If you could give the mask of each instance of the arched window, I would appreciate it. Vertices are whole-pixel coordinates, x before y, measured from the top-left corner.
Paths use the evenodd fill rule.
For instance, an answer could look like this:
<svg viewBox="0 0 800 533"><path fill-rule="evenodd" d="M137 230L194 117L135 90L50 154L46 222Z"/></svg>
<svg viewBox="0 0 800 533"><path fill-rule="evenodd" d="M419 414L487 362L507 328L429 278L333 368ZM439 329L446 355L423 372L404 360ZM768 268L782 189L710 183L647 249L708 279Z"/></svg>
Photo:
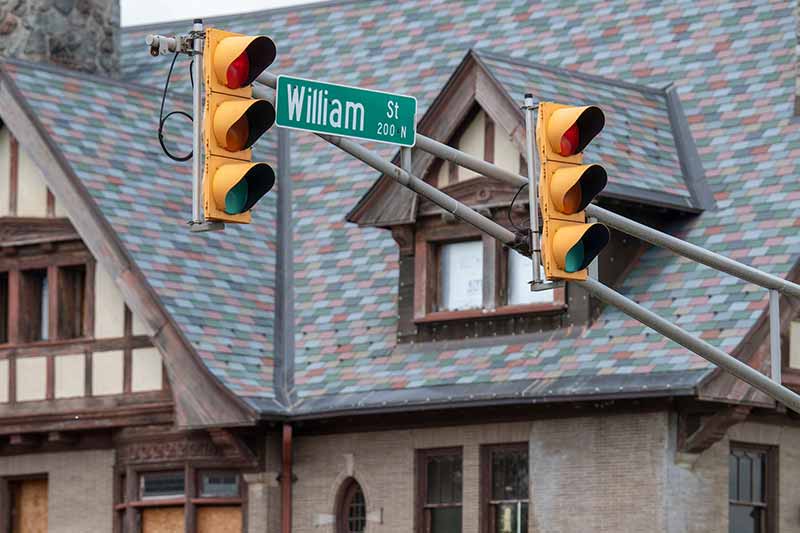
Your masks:
<svg viewBox="0 0 800 533"><path fill-rule="evenodd" d="M366 528L366 504L363 492L357 481L353 478L348 478L343 484L339 492L338 504L336 509L337 525L337 533L363 533Z"/></svg>

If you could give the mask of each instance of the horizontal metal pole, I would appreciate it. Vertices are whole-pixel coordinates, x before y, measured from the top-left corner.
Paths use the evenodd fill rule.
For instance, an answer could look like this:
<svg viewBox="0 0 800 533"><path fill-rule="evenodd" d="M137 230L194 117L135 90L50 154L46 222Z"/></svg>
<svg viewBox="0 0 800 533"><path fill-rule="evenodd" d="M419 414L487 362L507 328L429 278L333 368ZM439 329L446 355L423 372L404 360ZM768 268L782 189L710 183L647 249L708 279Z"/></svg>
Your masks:
<svg viewBox="0 0 800 533"><path fill-rule="evenodd" d="M587 215L592 216L611 227L655 245L664 247L678 254L715 269L768 289L773 289L800 298L800 285L762 271L659 231L607 210L592 203L586 209Z"/></svg>
<svg viewBox="0 0 800 533"><path fill-rule="evenodd" d="M800 413L800 396L783 386L773 381L765 375L727 353L696 337L653 312L645 308L596 280L590 278L585 281L574 282L588 291L602 301L619 309L638 321L644 324L746 382L777 401L782 403L796 412Z"/></svg>
<svg viewBox="0 0 800 533"><path fill-rule="evenodd" d="M664 247L680 255L762 287L775 290L800 298L800 286L782 278L772 275L649 227L607 210L591 203L586 209L586 213L611 227L655 245ZM527 178L501 168L441 143L418 133L415 147L428 152L436 156L456 163L479 174L496 178L517 186L521 186L527 183ZM256 81L275 87L277 76L265 71Z"/></svg>
<svg viewBox="0 0 800 533"><path fill-rule="evenodd" d="M316 133L317 136L347 152L368 165L394 179L404 186L419 194L456 217L474 226L505 244L511 244L515 242L516 238L515 234L501 225L482 215L417 177L385 160L382 156L350 140L336 136ZM264 89L256 86L253 90L256 97L269 100L274 103L274 96Z"/></svg>
<svg viewBox="0 0 800 533"><path fill-rule="evenodd" d="M518 187L520 187L528 183L527 179L516 173L505 170L495 165L451 147L418 133L417 133L415 147L474 171L481 175L492 177L506 182Z"/></svg>

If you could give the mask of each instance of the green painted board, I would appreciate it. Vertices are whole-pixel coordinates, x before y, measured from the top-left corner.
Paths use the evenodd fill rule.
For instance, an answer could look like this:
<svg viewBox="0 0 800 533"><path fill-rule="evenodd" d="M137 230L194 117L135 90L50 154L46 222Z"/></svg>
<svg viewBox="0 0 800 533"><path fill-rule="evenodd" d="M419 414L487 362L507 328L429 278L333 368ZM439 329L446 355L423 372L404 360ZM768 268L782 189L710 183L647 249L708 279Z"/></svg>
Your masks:
<svg viewBox="0 0 800 533"><path fill-rule="evenodd" d="M287 76L278 76L276 94L276 124L281 127L381 142L410 147L415 144L417 101L413 97Z"/></svg>

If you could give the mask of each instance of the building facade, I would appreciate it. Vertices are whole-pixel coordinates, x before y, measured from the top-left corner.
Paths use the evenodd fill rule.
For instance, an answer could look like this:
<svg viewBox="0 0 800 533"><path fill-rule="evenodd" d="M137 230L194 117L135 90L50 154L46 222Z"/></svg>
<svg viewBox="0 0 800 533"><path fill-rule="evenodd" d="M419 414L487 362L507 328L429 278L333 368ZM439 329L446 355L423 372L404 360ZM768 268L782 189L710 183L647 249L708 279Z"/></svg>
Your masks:
<svg viewBox="0 0 800 533"><path fill-rule="evenodd" d="M188 233L191 166L165 157L156 134L163 87L170 60L147 55L145 34L187 32L188 22L116 29L117 5L61 2L45 7L0 5L0 35L10 36L0 68L0 531L14 533L318 532L323 533L800 532L798 415L571 285L533 294L527 286L530 261L310 135L291 133L288 150L279 150L273 131L256 151L290 175L256 207L252 224L214 233ZM608 170L609 185L597 201L601 206L785 278L800 280L800 196L796 83L797 7L791 3L642 5L609 3L445 2L346 0L206 20L208 25L249 34L271 34L279 49L275 72L411 94L418 98L417 131L523 176L527 168L521 96L531 91L537 100L600 105L607 125L585 156ZM770 370L766 292L613 231L592 276L767 374ZM526 225L528 193L413 149L412 172L509 229ZM60 46L61 25L42 55L28 45L48 8L60 22L86 32L85 9L109 37L90 46ZM800 391L800 301L780 297L784 385ZM177 58L166 108L189 109L188 60ZM177 153L188 147L189 129L171 122L165 140ZM384 145L381 155L399 162L399 154ZM291 194L289 212L276 199Z"/></svg>

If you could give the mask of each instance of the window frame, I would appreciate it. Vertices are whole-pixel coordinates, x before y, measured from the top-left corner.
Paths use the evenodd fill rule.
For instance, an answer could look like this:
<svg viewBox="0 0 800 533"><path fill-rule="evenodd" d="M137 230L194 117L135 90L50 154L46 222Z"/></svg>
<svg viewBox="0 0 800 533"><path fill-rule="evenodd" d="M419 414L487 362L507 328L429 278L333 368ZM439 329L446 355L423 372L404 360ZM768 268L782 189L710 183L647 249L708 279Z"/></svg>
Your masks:
<svg viewBox="0 0 800 533"><path fill-rule="evenodd" d="M528 458L529 463L528 474L528 514L527 521L529 528L531 523L530 516L531 511L530 488L530 467L529 442L517 442L513 443L487 444L480 446L480 471L479 494L480 501L479 514L480 533L491 533L494 524L492 519L491 506L491 498L493 481L492 462L492 453L496 451L524 451Z"/></svg>
<svg viewBox="0 0 800 533"><path fill-rule="evenodd" d="M348 522L349 516L349 505L354 495L356 489L360 491L364 500L364 518L365 522L364 531L367 532L368 523L367 519L368 511L367 500L362 486L355 477L350 476L341 484L336 501L334 516L336 533L349 533L349 526Z"/></svg>
<svg viewBox="0 0 800 533"><path fill-rule="evenodd" d="M171 461L155 464L142 464L116 468L115 482L114 527L114 533L127 532L125 524L130 521L136 523L140 522L143 509L158 507L182 507L184 512L184 523L195 525L198 509L202 507L225 506L237 506L241 508L243 526L245 525L248 510L247 483L244 477L244 469L233 466L221 466L218 462L202 461ZM171 496L143 498L141 491L144 475L173 472L183 471L184 479L184 493L179 496ZM207 497L201 496L202 475L209 472L217 472L234 473L238 475L238 497Z"/></svg>
<svg viewBox="0 0 800 533"><path fill-rule="evenodd" d="M779 476L778 459L779 455L777 446L735 441L729 441L728 465L730 462L730 457L735 450L765 453L766 464L765 473L766 479L764 484L766 493L764 500L766 510L764 514L765 522L763 533L776 533L778 529ZM728 519L730 524L732 505L749 503L732 500L728 494ZM727 471L730 477L730 466Z"/></svg>
<svg viewBox="0 0 800 533"><path fill-rule="evenodd" d="M462 223L452 224L437 219L422 222L415 233L414 270L414 323L423 323L482 318L496 316L509 316L536 313L554 313L561 312L567 308L565 287L555 288L553 302L510 305L506 303L508 296L508 250L495 239L482 233L475 228ZM483 305L480 309L457 310L438 310L440 292L439 282L440 276L439 247L445 244L468 241L481 240L483 244Z"/></svg>
<svg viewBox="0 0 800 533"><path fill-rule="evenodd" d="M89 340L93 335L94 313L94 283L95 261L88 251L69 251L51 253L46 247L28 255L16 254L0 258L0 272L6 274L7 282L6 342L0 344L0 348L20 347L50 345ZM48 286L48 332L47 339L27 340L20 315L24 312L23 303L24 273L31 271L46 271ZM61 337L59 311L62 307L62 271L76 268L83 268L83 281L81 311L83 316L80 335L76 337Z"/></svg>
<svg viewBox="0 0 800 533"><path fill-rule="evenodd" d="M464 477L463 447L457 446L455 447L447 447L423 449L416 450L416 470L417 486L415 502L415 531L418 533L429 533L428 523L426 509L430 508L427 502L427 466L430 459L438 457L457 457L461 460L462 491L460 501L458 505L462 512L462 531L463 529L464 487L463 481Z"/></svg>

